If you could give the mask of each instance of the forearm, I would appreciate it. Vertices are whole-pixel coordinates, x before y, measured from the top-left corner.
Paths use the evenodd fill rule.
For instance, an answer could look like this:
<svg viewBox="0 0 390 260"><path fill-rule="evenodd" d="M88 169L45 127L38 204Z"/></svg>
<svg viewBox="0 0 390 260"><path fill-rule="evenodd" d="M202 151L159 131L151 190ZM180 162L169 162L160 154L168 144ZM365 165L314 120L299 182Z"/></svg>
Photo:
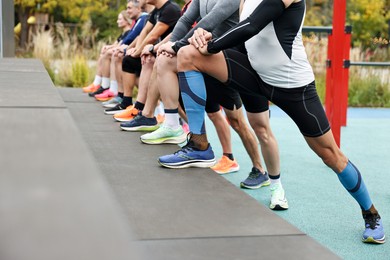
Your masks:
<svg viewBox="0 0 390 260"><path fill-rule="evenodd" d="M259 5L248 18L242 21L223 35L220 37L213 40L208 43L208 47L207 49L209 53L216 53L224 49L234 47L246 41L258 33L271 22L280 16L283 12L285 8L285 3L281 0L265 0L259 4Z"/></svg>
<svg viewBox="0 0 390 260"><path fill-rule="evenodd" d="M237 13L239 8L240 0L226 0L222 1L219 1L212 9L209 13L198 22L195 27L190 30L183 38L178 41L177 45L178 49L188 44L188 38L192 37L193 33L196 29L201 28L211 32L221 24L231 18L233 14Z"/></svg>

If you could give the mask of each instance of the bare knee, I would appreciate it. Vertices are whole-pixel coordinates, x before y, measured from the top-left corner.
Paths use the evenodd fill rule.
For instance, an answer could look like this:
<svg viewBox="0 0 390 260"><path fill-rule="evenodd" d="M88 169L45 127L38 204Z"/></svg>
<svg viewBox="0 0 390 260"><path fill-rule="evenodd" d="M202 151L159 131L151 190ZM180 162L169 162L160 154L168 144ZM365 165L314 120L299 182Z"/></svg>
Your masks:
<svg viewBox="0 0 390 260"><path fill-rule="evenodd" d="M270 134L269 129L267 127L261 126L259 126L254 129L254 130L261 144L268 144L271 138L272 134Z"/></svg>
<svg viewBox="0 0 390 260"><path fill-rule="evenodd" d="M155 63L157 63L157 74L160 75L164 75L167 71L171 71L176 72L177 70L177 66L176 59L174 58L170 58L164 55L159 55L159 57L157 58Z"/></svg>
<svg viewBox="0 0 390 260"><path fill-rule="evenodd" d="M228 115L228 119L231 126L234 130L235 132L239 134L246 130L248 128L246 122L245 122L243 117L235 116L230 115L229 117Z"/></svg>
<svg viewBox="0 0 390 260"><path fill-rule="evenodd" d="M207 113L208 116L210 120L214 123L218 120L219 116L218 117L218 112L213 112L215 113Z"/></svg>
<svg viewBox="0 0 390 260"><path fill-rule="evenodd" d="M198 54L199 56L199 51L191 45L183 47L179 50L179 51L177 55L178 61L177 59L177 63L178 71L183 71L194 70L195 68L193 62L195 59Z"/></svg>

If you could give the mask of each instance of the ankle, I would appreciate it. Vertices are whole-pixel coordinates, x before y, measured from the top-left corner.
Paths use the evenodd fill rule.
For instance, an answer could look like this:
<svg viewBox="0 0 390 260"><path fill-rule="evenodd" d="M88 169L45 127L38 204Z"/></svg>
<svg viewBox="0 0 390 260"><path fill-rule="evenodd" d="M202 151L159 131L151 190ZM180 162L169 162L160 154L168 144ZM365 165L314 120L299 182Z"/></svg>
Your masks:
<svg viewBox="0 0 390 260"><path fill-rule="evenodd" d="M362 210L362 214L365 215L371 214L372 215L379 215L378 211L377 210L374 206L373 204L370 208L371 209L366 210Z"/></svg>
<svg viewBox="0 0 390 260"><path fill-rule="evenodd" d="M206 134L192 134L191 139L194 145L194 147L200 150L207 150L209 145Z"/></svg>

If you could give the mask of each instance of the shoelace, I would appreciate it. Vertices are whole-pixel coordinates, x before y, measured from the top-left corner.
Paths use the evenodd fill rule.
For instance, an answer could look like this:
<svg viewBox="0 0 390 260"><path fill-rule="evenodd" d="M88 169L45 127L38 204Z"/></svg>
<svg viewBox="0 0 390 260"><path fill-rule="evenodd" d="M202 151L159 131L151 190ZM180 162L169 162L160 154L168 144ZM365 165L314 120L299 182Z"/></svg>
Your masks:
<svg viewBox="0 0 390 260"><path fill-rule="evenodd" d="M183 153L188 153L193 151L194 150L193 143L192 141L191 143L192 132L189 132L187 135L187 141L186 145L185 145L179 150L174 153L174 154Z"/></svg>
<svg viewBox="0 0 390 260"><path fill-rule="evenodd" d="M249 174L248 178L251 179L256 179L259 175L260 174L262 173L255 171L251 171Z"/></svg>
<svg viewBox="0 0 390 260"><path fill-rule="evenodd" d="M135 120L137 121L142 119L142 114L138 114L132 119Z"/></svg>
<svg viewBox="0 0 390 260"><path fill-rule="evenodd" d="M367 228L369 227L369 228L374 230L377 226L379 226L378 220L380 219L379 215L369 214L362 216L364 217L366 229Z"/></svg>

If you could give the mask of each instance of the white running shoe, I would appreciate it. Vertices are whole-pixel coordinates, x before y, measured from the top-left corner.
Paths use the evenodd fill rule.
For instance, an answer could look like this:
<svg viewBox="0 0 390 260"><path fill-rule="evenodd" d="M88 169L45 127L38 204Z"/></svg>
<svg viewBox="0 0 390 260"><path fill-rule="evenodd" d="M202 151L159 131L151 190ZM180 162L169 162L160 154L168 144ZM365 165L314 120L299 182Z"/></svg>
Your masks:
<svg viewBox="0 0 390 260"><path fill-rule="evenodd" d="M177 129L173 129L163 124L158 129L153 132L146 134L142 135L140 138L143 143L150 144L161 144L165 143L174 144L178 144L182 143L186 140L187 136L187 135L183 130L181 126L180 125Z"/></svg>
<svg viewBox="0 0 390 260"><path fill-rule="evenodd" d="M271 189L270 187L271 193L271 199L270 208L273 210L287 210L288 208L288 202L285 196L285 192L282 186L283 185L276 184L275 185L271 185Z"/></svg>

